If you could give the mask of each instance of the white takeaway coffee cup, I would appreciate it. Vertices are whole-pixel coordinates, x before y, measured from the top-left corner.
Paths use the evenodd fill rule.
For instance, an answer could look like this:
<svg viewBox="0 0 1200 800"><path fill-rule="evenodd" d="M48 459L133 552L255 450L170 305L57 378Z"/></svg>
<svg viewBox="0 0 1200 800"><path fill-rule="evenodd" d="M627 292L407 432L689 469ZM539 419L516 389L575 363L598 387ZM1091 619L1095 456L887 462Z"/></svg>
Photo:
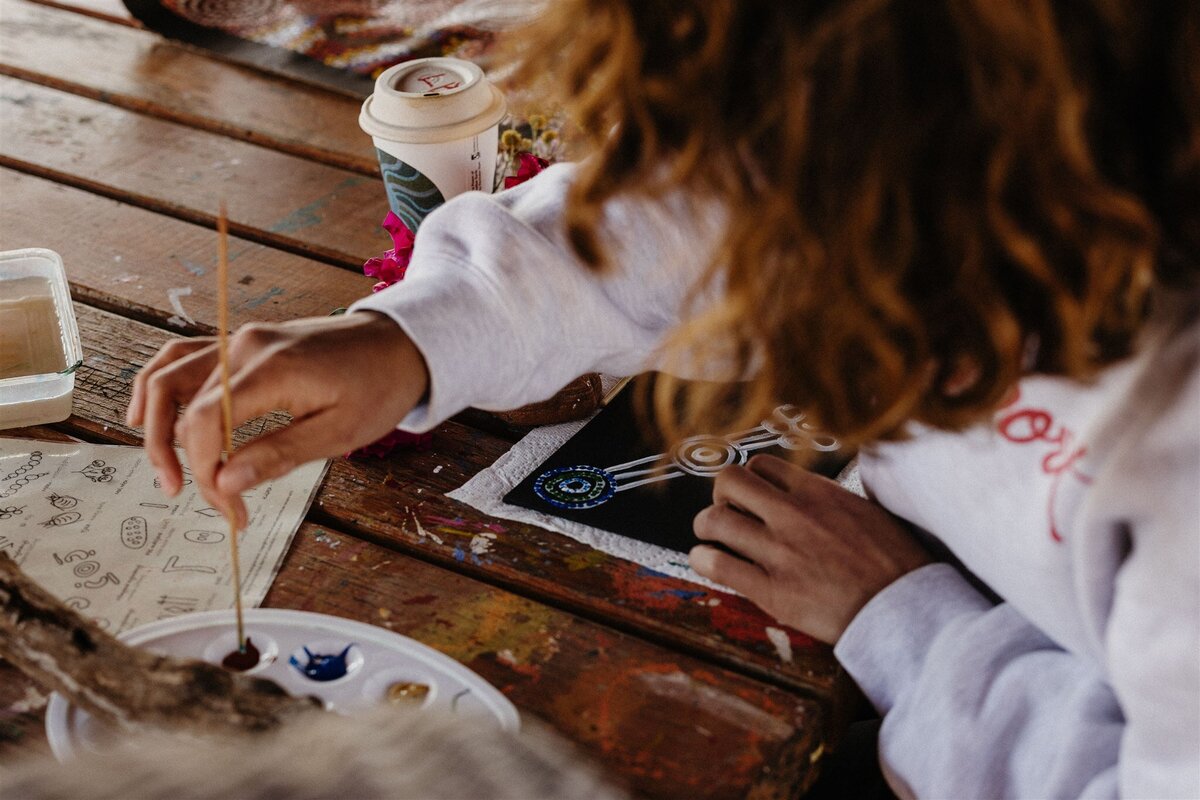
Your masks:
<svg viewBox="0 0 1200 800"><path fill-rule="evenodd" d="M427 214L451 197L472 190L492 192L497 158L498 124L506 112L506 98L484 76L479 66L461 59L434 57L405 62L387 69L377 77L374 93L364 101L359 119L360 127L373 138L391 210L414 232Z"/></svg>

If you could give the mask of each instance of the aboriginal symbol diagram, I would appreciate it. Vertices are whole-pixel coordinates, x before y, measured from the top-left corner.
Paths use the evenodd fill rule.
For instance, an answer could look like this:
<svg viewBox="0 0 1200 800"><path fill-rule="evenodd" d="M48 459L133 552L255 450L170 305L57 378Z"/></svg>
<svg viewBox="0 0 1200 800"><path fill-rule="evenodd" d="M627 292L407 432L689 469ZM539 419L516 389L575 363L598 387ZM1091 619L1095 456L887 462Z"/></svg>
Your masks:
<svg viewBox="0 0 1200 800"><path fill-rule="evenodd" d="M78 504L78 500L70 496L51 493L47 498L51 505L58 510L65 511L75 508Z"/></svg>
<svg viewBox="0 0 1200 800"><path fill-rule="evenodd" d="M108 483L113 480L113 476L116 472L116 467L108 466L104 460L94 460L82 470L75 471L75 473L83 475L94 483Z"/></svg>
<svg viewBox="0 0 1200 800"><path fill-rule="evenodd" d="M6 489L0 493L0 500L5 499L14 495L26 486L46 476L48 472L36 473L32 471L40 465L43 459L43 453L39 451L32 451L22 465L5 476L0 482L8 484Z"/></svg>
<svg viewBox="0 0 1200 800"><path fill-rule="evenodd" d="M538 497L554 507L576 510L593 508L611 500L617 493L645 485L687 475L711 479L728 466L745 464L753 451L773 447L794 451L809 448L823 453L839 450L839 442L833 437L815 430L805 419L805 414L790 404L779 407L756 428L726 436L700 435L685 439L669 453L661 453L603 468L590 465L565 466L547 470L536 478L533 489Z"/></svg>

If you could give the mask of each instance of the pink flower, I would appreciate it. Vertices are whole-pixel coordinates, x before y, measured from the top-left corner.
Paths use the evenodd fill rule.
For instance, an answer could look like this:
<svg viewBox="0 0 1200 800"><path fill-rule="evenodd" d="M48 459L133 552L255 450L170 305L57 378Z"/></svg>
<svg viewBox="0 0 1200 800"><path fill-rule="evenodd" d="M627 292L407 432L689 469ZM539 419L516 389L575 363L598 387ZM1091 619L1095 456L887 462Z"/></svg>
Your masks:
<svg viewBox="0 0 1200 800"><path fill-rule="evenodd" d="M432 447L433 433L416 434L398 430L394 430L377 441L346 454L348 458L360 458L371 457L378 458L387 457L395 448L412 449L427 451Z"/></svg>
<svg viewBox="0 0 1200 800"><path fill-rule="evenodd" d="M366 276L380 278L379 282L374 285L372 291L377 292L403 279L411 260L415 236L393 212L389 211L381 226L392 236L394 248L383 253L380 257L371 258L364 263L363 270Z"/></svg>
<svg viewBox="0 0 1200 800"><path fill-rule="evenodd" d="M517 157L520 162L516 176L504 177L504 188L508 189L525 182L547 168L550 163L546 160L528 152L520 152Z"/></svg>
<svg viewBox="0 0 1200 800"><path fill-rule="evenodd" d="M415 241L415 235L393 211L389 211L380 225L392 236L394 248L398 252L404 251L410 255Z"/></svg>

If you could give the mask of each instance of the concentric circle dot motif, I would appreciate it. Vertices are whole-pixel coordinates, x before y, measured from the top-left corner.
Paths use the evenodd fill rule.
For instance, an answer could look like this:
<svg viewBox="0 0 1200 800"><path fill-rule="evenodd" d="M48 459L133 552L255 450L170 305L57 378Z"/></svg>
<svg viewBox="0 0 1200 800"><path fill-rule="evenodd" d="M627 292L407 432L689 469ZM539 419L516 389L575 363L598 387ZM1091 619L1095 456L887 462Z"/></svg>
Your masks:
<svg viewBox="0 0 1200 800"><path fill-rule="evenodd" d="M705 477L713 477L727 466L744 463L746 459L746 453L738 447L726 439L714 436L698 436L683 440L672 453L673 462L682 470L688 474Z"/></svg>
<svg viewBox="0 0 1200 800"><path fill-rule="evenodd" d="M587 465L579 465L552 469L541 474L535 481L533 488L536 495L553 506L566 509L587 509L603 504L613 497L616 489L616 481L610 473L603 469Z"/></svg>

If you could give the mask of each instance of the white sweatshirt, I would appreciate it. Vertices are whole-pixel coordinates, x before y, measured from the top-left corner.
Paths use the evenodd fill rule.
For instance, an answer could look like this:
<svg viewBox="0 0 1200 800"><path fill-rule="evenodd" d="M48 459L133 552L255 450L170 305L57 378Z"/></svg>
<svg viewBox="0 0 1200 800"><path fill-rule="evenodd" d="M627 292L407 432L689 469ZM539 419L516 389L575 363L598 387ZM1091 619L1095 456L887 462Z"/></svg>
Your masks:
<svg viewBox="0 0 1200 800"><path fill-rule="evenodd" d="M865 487L882 505L939 538L986 588L980 591L962 571L946 564L927 566L896 581L859 612L834 652L884 716L879 753L889 781L900 795L928 798L1059 797L1200 798L1200 308L1196 294L1164 302L1134 358L1108 370L1091 386L1045 377L1022 380L1019 399L997 414L995 424L956 434L922 430L905 443L883 445L860 457ZM710 227L687 216L683 203L614 202L606 220L618 270L597 276L576 263L561 232L561 208L574 168L559 165L508 193L462 195L425 219L406 280L351 307L385 312L406 330L425 356L432 377L429 401L403 421L408 430L427 430L467 406L502 409L545 398L585 370L630 374L654 366L655 351L680 318L682 301L703 262Z"/></svg>

